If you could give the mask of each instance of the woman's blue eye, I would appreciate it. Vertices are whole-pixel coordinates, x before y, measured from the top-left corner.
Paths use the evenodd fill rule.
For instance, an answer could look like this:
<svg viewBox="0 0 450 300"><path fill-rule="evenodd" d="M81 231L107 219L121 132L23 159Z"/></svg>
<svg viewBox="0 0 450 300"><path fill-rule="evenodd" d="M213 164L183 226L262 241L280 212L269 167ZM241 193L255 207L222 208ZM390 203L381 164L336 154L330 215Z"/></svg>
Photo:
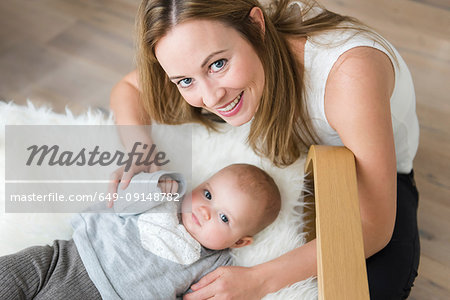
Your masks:
<svg viewBox="0 0 450 300"><path fill-rule="evenodd" d="M213 199L212 198L212 197L209 191L208 190L204 190L204 196L209 200Z"/></svg>
<svg viewBox="0 0 450 300"><path fill-rule="evenodd" d="M192 78L185 78L181 80L180 80L177 84L184 88L185 88L191 85L192 81Z"/></svg>
<svg viewBox="0 0 450 300"><path fill-rule="evenodd" d="M213 72L217 72L221 70L225 65L226 64L226 60L225 59L221 59L213 63L210 67Z"/></svg>
<svg viewBox="0 0 450 300"><path fill-rule="evenodd" d="M219 214L219 215L221 219L224 223L228 223L229 221L227 216L223 214Z"/></svg>

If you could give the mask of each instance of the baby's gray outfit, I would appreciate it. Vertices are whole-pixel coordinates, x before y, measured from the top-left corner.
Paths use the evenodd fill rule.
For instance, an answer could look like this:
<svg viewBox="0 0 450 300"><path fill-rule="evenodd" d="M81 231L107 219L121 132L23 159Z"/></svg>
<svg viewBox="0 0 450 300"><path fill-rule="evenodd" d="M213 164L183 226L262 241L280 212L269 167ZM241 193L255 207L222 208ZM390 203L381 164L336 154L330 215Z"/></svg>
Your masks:
<svg viewBox="0 0 450 300"><path fill-rule="evenodd" d="M50 299L170 299L181 298L189 289L192 284L208 273L220 266L231 264L231 258L228 250L217 251L204 248L188 234L177 218L177 206L172 203L157 201L125 201L126 193L135 193L138 189L141 194L153 197L154 193L160 193L157 183L161 176L168 175L178 181L180 194L184 194L186 187L185 181L180 174L162 171L149 174L142 173L135 176L127 189L119 193L119 199L114 205L115 213L85 213L76 215L72 221L74 230L73 241L55 241L53 246L31 247L16 254L0 257L0 299Z"/></svg>

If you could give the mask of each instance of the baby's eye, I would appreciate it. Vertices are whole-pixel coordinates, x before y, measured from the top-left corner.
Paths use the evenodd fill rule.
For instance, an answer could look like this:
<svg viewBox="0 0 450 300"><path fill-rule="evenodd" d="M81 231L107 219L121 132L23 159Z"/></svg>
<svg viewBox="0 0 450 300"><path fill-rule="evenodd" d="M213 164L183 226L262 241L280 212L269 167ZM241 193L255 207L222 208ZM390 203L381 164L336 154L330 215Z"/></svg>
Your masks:
<svg viewBox="0 0 450 300"><path fill-rule="evenodd" d="M190 86L192 82L192 78L185 78L183 79L179 81L178 81L177 85L181 86L182 88L186 88Z"/></svg>
<svg viewBox="0 0 450 300"><path fill-rule="evenodd" d="M217 72L221 70L225 65L227 61L226 59L221 59L217 61L212 64L211 65L210 67L213 72Z"/></svg>
<svg viewBox="0 0 450 300"><path fill-rule="evenodd" d="M228 223L229 222L228 217L224 214L219 214L219 215L221 219L224 223Z"/></svg>
<svg viewBox="0 0 450 300"><path fill-rule="evenodd" d="M209 200L213 199L212 198L212 197L209 191L208 190L204 190L204 196Z"/></svg>

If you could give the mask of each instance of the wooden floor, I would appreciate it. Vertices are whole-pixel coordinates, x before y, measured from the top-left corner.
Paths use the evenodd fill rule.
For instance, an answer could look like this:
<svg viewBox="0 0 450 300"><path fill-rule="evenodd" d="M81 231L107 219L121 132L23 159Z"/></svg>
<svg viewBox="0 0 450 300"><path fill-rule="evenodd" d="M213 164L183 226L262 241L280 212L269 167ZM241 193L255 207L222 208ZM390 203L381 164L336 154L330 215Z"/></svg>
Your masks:
<svg viewBox="0 0 450 300"><path fill-rule="evenodd" d="M83 112L88 106L107 108L110 89L124 74L133 69L133 22L138 0L0 0L0 99L24 103L29 99L36 103L50 103L57 112L63 111L66 105L76 112ZM357 17L371 26L394 44L409 66L415 83L417 100L417 110L420 121L421 135L419 150L415 162L416 178L420 194L419 224L421 237L422 251L419 275L409 299L450 299L450 95L450 2L446 0L323 0L322 3L332 10Z"/></svg>

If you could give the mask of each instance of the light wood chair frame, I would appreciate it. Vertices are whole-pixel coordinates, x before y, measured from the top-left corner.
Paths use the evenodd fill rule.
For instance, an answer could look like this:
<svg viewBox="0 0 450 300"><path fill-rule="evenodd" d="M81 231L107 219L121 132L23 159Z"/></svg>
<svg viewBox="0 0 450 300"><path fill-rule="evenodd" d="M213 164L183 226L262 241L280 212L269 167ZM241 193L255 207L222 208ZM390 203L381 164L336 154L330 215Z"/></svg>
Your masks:
<svg viewBox="0 0 450 300"><path fill-rule="evenodd" d="M363 242L357 186L355 159L353 153L345 147L323 146L314 145L310 148L305 166L306 181L314 192L313 196L315 203L315 229L312 234L316 236L317 250L318 280L319 298L328 300L369 299L369 294Z"/></svg>

